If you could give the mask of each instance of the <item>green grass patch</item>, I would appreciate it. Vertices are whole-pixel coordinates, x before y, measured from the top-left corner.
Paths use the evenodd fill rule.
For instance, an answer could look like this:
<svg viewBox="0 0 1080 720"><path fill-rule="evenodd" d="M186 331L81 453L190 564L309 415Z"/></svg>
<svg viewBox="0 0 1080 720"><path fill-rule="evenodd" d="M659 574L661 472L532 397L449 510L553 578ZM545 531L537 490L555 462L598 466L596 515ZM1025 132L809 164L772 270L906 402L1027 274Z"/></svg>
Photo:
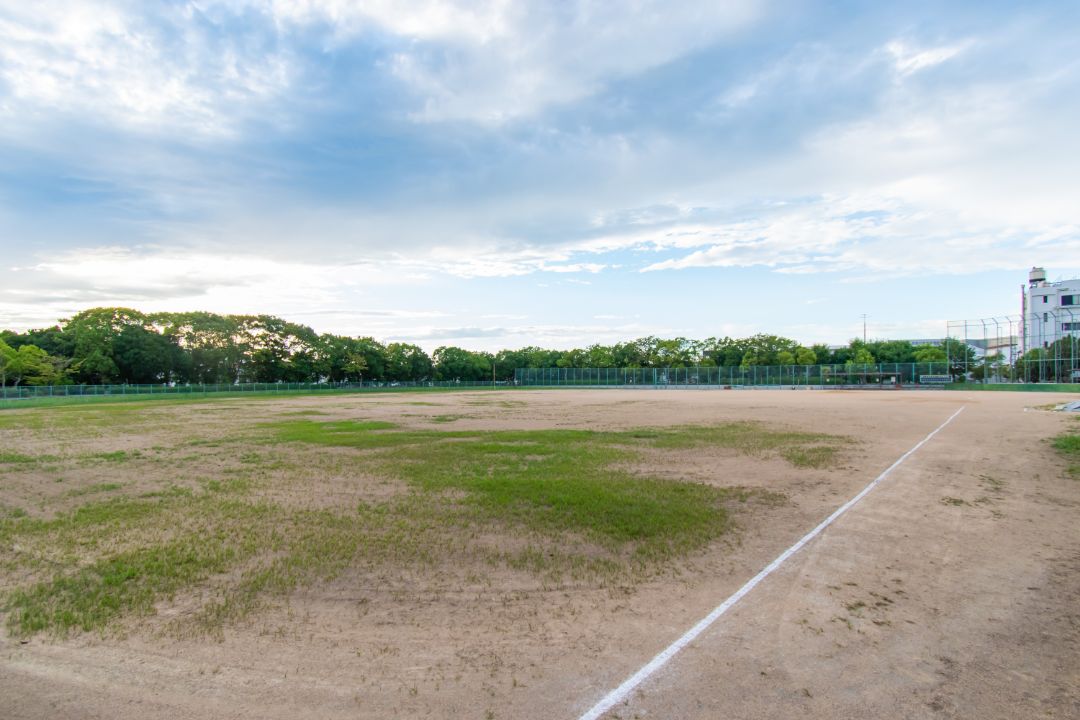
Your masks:
<svg viewBox="0 0 1080 720"><path fill-rule="evenodd" d="M195 536L156 547L142 548L107 558L75 572L13 592L8 599L5 609L9 612L8 628L22 637L46 630L62 636L75 629L84 631L99 630L121 614L150 612L155 601L214 572L224 572L236 553L233 548L208 542L205 538Z"/></svg>
<svg viewBox="0 0 1080 720"><path fill-rule="evenodd" d="M632 453L610 442L607 435L574 430L441 432L394 429L389 423L347 421L330 423L293 421L277 425L277 439L378 451L365 462L381 474L404 480L427 492L464 491L473 510L488 519L509 522L548 533L566 531L581 533L602 544L638 542L637 552L648 554L699 544L723 531L726 523L722 491L702 485L641 478L611 468L617 462L630 459Z"/></svg>
<svg viewBox="0 0 1080 720"><path fill-rule="evenodd" d="M752 423L601 433L582 430L498 431L461 431L447 432L397 429L387 423L290 421L276 425L276 439L369 450L375 453L365 461L379 473L399 478L427 492L464 491L470 505L484 517L550 534L577 533L608 547L631 547L635 556L663 558L698 547L723 532L727 517L721 503L728 497L724 490L700 484L643 477L617 468L637 458L636 448L680 449L712 445L754 454L775 453L798 467L819 467L832 461L843 440L820 434L777 432Z"/></svg>
<svg viewBox="0 0 1080 720"><path fill-rule="evenodd" d="M9 506L0 503L0 521L10 519L18 519L28 516L25 510L19 507Z"/></svg>
<svg viewBox="0 0 1080 720"><path fill-rule="evenodd" d="M37 457L9 451L0 451L0 464L24 464L35 463L40 459Z"/></svg>
<svg viewBox="0 0 1080 720"><path fill-rule="evenodd" d="M111 463L115 480L69 492L65 497L94 496L75 509L32 517L17 509L0 508L0 548L0 576L8 587L0 597L7 627L16 636L104 631L127 618L151 615L169 599L194 603L195 608L170 624L177 633L221 635L225 627L301 586L332 579L347 571L377 574L399 569L508 567L537 575L545 583L567 578L592 584L626 583L662 571L723 535L731 526L730 509L756 497L772 504L778 498L750 491L647 476L632 469L641 457L712 446L810 468L831 462L847 441L826 435L777 431L752 423L610 432L579 430L489 431L403 428L387 422L359 419L332 421L292 418L245 429L244 442L235 452L203 454L184 467L191 487L168 487L134 497L129 487L140 466L127 463L136 453L98 453L88 457ZM293 506L289 483L317 482L323 473L397 482L410 491L345 507L311 509L303 497ZM136 407L115 412L61 408L51 412L106 425L120 418L141 427L149 419ZM187 458L191 442L143 456L146 463ZM43 419L45 434L52 427L52 417ZM328 446L347 450L328 454Z"/></svg>
<svg viewBox="0 0 1080 720"><path fill-rule="evenodd" d="M90 503L49 520L24 517L0 519L0 543L20 545L20 552L14 560L19 568L48 576L44 579L6 594L3 605L9 630L20 637L44 631L59 636L74 630L101 630L122 615L151 613L154 603L214 574L223 572L237 561L273 545L268 538L278 526L268 506L243 502L223 502L217 497L176 489L135 498L122 497Z"/></svg>
<svg viewBox="0 0 1080 720"><path fill-rule="evenodd" d="M1068 475L1074 479L1080 479L1080 434L1073 432L1068 432L1053 439L1052 445L1057 452L1068 462L1067 471Z"/></svg>

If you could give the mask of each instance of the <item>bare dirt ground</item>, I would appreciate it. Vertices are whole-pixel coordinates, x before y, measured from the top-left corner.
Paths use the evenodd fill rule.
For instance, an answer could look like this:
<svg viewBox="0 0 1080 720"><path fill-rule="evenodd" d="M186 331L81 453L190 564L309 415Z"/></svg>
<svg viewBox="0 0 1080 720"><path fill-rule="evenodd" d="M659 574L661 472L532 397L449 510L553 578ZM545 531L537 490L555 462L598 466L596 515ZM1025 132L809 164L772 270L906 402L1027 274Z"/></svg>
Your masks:
<svg viewBox="0 0 1080 720"><path fill-rule="evenodd" d="M37 635L26 643L0 635L0 716L7 718L577 718L963 405L964 412L853 509L795 556L610 714L622 718L997 718L1080 717L1080 483L1069 479L1047 443L1070 419L1038 408L1060 399L1050 394L931 392L561 390L550 391L316 397L235 404L234 415L251 421L313 411L327 418L384 418L409 425L458 429L613 428L678 425L750 419L792 429L838 433L855 438L840 468L813 470L726 453L689 452L679 467L654 468L703 483L759 487L787 496L786 504L754 504L733 517L739 529L670 574L630 587L552 587L509 572L486 582L450 579L436 584L398 572L377 579L342 576L330 584L298 591L284 604L226 632L223 640L170 638L137 626L124 636L85 634L59 640ZM227 429L217 420L200 421L200 405L161 407L174 432L209 438ZM85 450L150 452L169 438L150 428L143 434L83 439ZM320 504L351 500L355 491L344 478L330 478L316 493L297 493L293 501ZM0 501L24 504L37 492L32 477L0 489ZM101 466L90 464L72 481L97 483ZM277 500L291 498L283 477ZM26 451L49 453L46 440Z"/></svg>

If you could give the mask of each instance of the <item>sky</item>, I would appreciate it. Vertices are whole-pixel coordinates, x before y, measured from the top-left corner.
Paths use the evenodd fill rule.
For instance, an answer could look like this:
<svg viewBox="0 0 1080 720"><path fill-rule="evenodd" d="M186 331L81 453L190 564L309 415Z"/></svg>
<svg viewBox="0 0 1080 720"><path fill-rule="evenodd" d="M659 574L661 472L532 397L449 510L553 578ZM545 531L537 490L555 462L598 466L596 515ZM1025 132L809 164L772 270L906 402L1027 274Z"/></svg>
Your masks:
<svg viewBox="0 0 1080 720"><path fill-rule="evenodd" d="M773 0L714 2L487 1L199 0L187 2L0 0L0 329L43 327L91 306L277 315L324 332L487 350L535 345L561 349L651 336L700 338L775 333L810 343L842 343L867 331L870 338L942 337L950 320L1016 315L1029 268L1042 265L1051 280L1080 276L1080 2L805 2Z"/></svg>

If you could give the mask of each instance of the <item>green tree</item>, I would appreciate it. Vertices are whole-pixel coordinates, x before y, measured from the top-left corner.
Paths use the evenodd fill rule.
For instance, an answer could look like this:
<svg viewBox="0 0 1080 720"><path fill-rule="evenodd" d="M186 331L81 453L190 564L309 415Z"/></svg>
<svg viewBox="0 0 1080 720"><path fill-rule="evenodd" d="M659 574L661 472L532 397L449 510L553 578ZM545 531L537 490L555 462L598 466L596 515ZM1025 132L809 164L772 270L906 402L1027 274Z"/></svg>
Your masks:
<svg viewBox="0 0 1080 720"><path fill-rule="evenodd" d="M63 360L49 355L43 350L33 345L22 345L16 350L0 339L0 385L5 385L10 381L15 387L21 384L34 385L42 385L55 384L64 380Z"/></svg>
<svg viewBox="0 0 1080 720"><path fill-rule="evenodd" d="M147 317L138 311L127 308L111 308L95 308L81 312L62 323L64 334L70 336L72 351L72 369L79 381L94 383L110 383L119 379L120 371L115 361L115 341L125 327L133 326L146 327Z"/></svg>
<svg viewBox="0 0 1080 720"><path fill-rule="evenodd" d="M845 364L850 366L853 365L867 365L875 363L874 357L867 347L861 345L856 347L852 348L853 351L850 355Z"/></svg>
<svg viewBox="0 0 1080 720"><path fill-rule="evenodd" d="M525 368L529 367L529 359L527 349L521 349L517 350L502 350L495 354L495 358L496 376L498 380L513 380L516 368Z"/></svg>
<svg viewBox="0 0 1080 720"><path fill-rule="evenodd" d="M615 358L612 347L595 344L588 347L584 354L584 359L585 367L596 368L609 368L614 367L614 360Z"/></svg>
<svg viewBox="0 0 1080 720"><path fill-rule="evenodd" d="M555 363L555 367L566 368L580 368L586 366L586 351L579 349L572 349L570 350L562 351Z"/></svg>
<svg viewBox="0 0 1080 720"><path fill-rule="evenodd" d="M976 357L974 348L961 340L954 338L946 338L942 347L948 359L950 374L954 377L963 377L975 367Z"/></svg>
<svg viewBox="0 0 1080 720"><path fill-rule="evenodd" d="M326 334L319 337L326 378L333 382L356 382L365 379L381 379L372 372L368 359L372 349L369 344L360 339Z"/></svg>
<svg viewBox="0 0 1080 720"><path fill-rule="evenodd" d="M469 351L461 348L450 346L444 346L436 349L432 356L436 379L447 381L461 380L466 381L487 380L491 379L493 357L489 354Z"/></svg>
<svg viewBox="0 0 1080 720"><path fill-rule="evenodd" d="M174 371L178 381L200 383L233 383L239 381L242 368L248 363L249 348L244 344L247 340L246 334L242 333L236 316L225 316L204 312L186 312L182 313L159 313L148 317L150 321L164 336L172 338L181 351L175 362Z"/></svg>
<svg viewBox="0 0 1080 720"><path fill-rule="evenodd" d="M621 342L611 346L612 363L614 367L625 368L636 368L645 367L648 357L637 342Z"/></svg>
<svg viewBox="0 0 1080 720"><path fill-rule="evenodd" d="M16 351L2 338L0 338L0 387L6 386L8 373L16 361Z"/></svg>
<svg viewBox="0 0 1080 720"><path fill-rule="evenodd" d="M0 337L16 350L24 345L34 345L42 349L51 356L60 357L72 357L72 340L70 336L65 334L60 326L56 325L45 329L30 330L20 334L8 331L0 332Z"/></svg>
<svg viewBox="0 0 1080 720"><path fill-rule="evenodd" d="M821 364L835 364L841 362L835 359L832 351L826 343L813 344L810 349L815 355L816 363Z"/></svg>
<svg viewBox="0 0 1080 720"><path fill-rule="evenodd" d="M418 381L425 380L431 376L432 366L430 357L418 346L405 343L389 343L385 349L385 379L392 381Z"/></svg>
<svg viewBox="0 0 1080 720"><path fill-rule="evenodd" d="M878 340L869 343L867 348L876 359L878 363L909 363L914 361L916 349L910 342L902 340Z"/></svg>
<svg viewBox="0 0 1080 720"><path fill-rule="evenodd" d="M947 360L946 351L939 347L925 345L927 346L920 346L914 353L913 361L917 363L943 363Z"/></svg>
<svg viewBox="0 0 1080 720"><path fill-rule="evenodd" d="M123 382L141 384L164 382L170 379L181 352L174 338L161 335L138 325L127 325L122 328L113 340L113 361L117 369L118 379Z"/></svg>
<svg viewBox="0 0 1080 720"><path fill-rule="evenodd" d="M745 350L740 364L744 366L757 365L776 365L780 364L778 357L780 352L789 352L794 360L794 354L798 347L797 343L790 339L779 336L767 334L758 334L744 340Z"/></svg>

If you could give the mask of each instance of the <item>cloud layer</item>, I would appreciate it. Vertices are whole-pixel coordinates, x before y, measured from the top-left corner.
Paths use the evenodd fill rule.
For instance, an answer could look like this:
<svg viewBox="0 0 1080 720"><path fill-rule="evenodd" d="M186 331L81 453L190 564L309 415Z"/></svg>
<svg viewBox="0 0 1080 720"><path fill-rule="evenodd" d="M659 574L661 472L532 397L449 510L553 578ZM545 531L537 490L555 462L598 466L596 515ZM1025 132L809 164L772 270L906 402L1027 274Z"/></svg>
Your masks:
<svg viewBox="0 0 1080 720"><path fill-rule="evenodd" d="M0 0L0 246L8 269L0 289L0 327L27 327L100 303L314 316L327 328L437 341L458 336L480 344L532 338L571 343L624 332L716 333L725 328L799 328L831 341L850 333L847 316L873 309L889 332L928 327L944 318L1012 312L1014 286L1033 263L1066 275L1080 273L1080 186L1073 159L1080 155L1080 58L1072 34L1080 11L1060 4L869 7L840 15L783 2L636 2L617 13L598 3L489 2L353 3L342 0L201 0L160 6L116 0L29 4ZM921 294L930 277L946 278L956 296L902 306L864 292L860 308L839 308L833 324L819 322L833 287L889 283L889 293ZM765 282L777 297L734 319L687 308L686 298L715 297L730 305ZM631 323L593 320L593 316L620 316L641 297L652 305ZM512 325L480 322L493 309L520 318Z"/></svg>

